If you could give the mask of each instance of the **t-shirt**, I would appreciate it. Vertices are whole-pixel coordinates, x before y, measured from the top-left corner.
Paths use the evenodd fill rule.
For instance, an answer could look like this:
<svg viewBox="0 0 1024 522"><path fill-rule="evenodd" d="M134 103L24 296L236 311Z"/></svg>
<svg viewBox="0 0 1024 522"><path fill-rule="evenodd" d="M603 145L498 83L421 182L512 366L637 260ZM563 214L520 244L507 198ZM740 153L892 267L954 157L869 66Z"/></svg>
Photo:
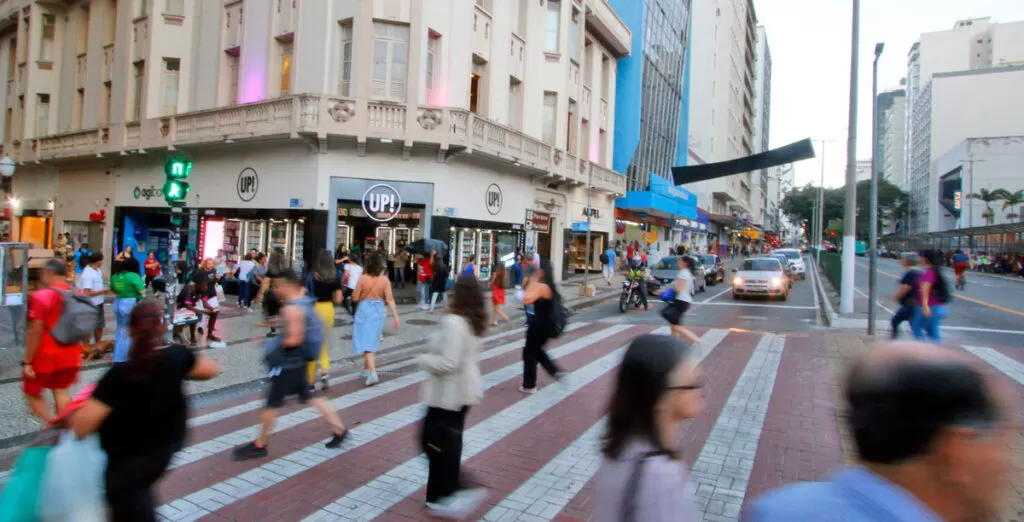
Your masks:
<svg viewBox="0 0 1024 522"><path fill-rule="evenodd" d="M432 277L432 267L429 258L420 258L416 263L418 267L417 276L418 282L423 283L429 282Z"/></svg>
<svg viewBox="0 0 1024 522"><path fill-rule="evenodd" d="M228 269L227 263L224 257L220 257L214 258L215 266L215 272L217 276L222 276L226 274Z"/></svg>
<svg viewBox="0 0 1024 522"><path fill-rule="evenodd" d="M614 266L617 255L613 249L609 248L604 254L607 256L608 262L604 265L610 267Z"/></svg>
<svg viewBox="0 0 1024 522"><path fill-rule="evenodd" d="M462 273L465 275L475 276L475 265L472 263L468 263L464 268Z"/></svg>
<svg viewBox="0 0 1024 522"><path fill-rule="evenodd" d="M65 369L80 368L82 359L80 342L70 345L59 345L48 330L55 326L63 310L63 297L58 291L48 288L31 293L28 301L27 320L41 320L44 326L40 338L40 343L32 361L33 370L38 373L47 373ZM62 290L69 290L71 286L61 283L55 283L51 287Z"/></svg>
<svg viewBox="0 0 1024 522"><path fill-rule="evenodd" d="M342 288L340 281L336 280L325 283L314 280L313 283L313 294L317 302L331 302L333 299L334 293Z"/></svg>
<svg viewBox="0 0 1024 522"><path fill-rule="evenodd" d="M918 279L916 287L917 291L917 295L921 295L920 288L925 283L931 283L928 302L928 306L946 304L940 300L936 287L938 277L934 269L927 269L923 271Z"/></svg>
<svg viewBox="0 0 1024 522"><path fill-rule="evenodd" d="M355 263L349 263L345 265L345 270L348 275L345 285L347 287L354 290L363 272L363 268Z"/></svg>
<svg viewBox="0 0 1024 522"><path fill-rule="evenodd" d="M676 300L684 301L692 304L694 298L693 293L694 289L693 276L692 272L688 269L684 268L677 273L677 280L681 279L686 282L682 294L676 295Z"/></svg>
<svg viewBox="0 0 1024 522"><path fill-rule="evenodd" d="M241 281L248 281L249 275L253 270L256 265L254 261L248 259L244 259L239 263L238 268L238 279Z"/></svg>
<svg viewBox="0 0 1024 522"><path fill-rule="evenodd" d="M186 434L187 402L183 389L183 381L191 371L196 359L194 354L184 346L174 344L160 350L155 356L159 357L147 375L133 378L131 362L115 365L101 378L91 397L111 407L111 412L99 428L100 443L112 463L135 457L173 452L184 447Z"/></svg>
<svg viewBox="0 0 1024 522"><path fill-rule="evenodd" d="M147 259L144 264L145 274L152 277L159 276L161 273L161 266L159 262L155 259Z"/></svg>
<svg viewBox="0 0 1024 522"><path fill-rule="evenodd" d="M112 276L110 283L110 287L116 297L121 299L128 298L140 298L145 289L145 283L137 273L124 271Z"/></svg>
<svg viewBox="0 0 1024 522"><path fill-rule="evenodd" d="M900 285L909 285L911 289L905 294L899 303L904 306L915 306L919 301L918 289L917 284L921 274L919 270L915 269L911 269L904 274L900 281Z"/></svg>
<svg viewBox="0 0 1024 522"><path fill-rule="evenodd" d="M216 297L216 275L215 270L210 270L200 269L195 272L193 279L195 283L206 283L206 293L205 297L209 298Z"/></svg>
<svg viewBox="0 0 1024 522"><path fill-rule="evenodd" d="M968 264L968 256L962 253L958 253L953 255L952 259L954 264Z"/></svg>
<svg viewBox="0 0 1024 522"><path fill-rule="evenodd" d="M101 291L104 287L102 272L88 265L83 271L78 281L78 286L79 290ZM104 297L101 293L90 297L91 302L95 305L102 305L104 301Z"/></svg>
<svg viewBox="0 0 1024 522"><path fill-rule="evenodd" d="M255 278L265 278L267 274L267 269L265 266L254 263L254 266L250 270L247 280L252 283L257 284L260 282Z"/></svg>

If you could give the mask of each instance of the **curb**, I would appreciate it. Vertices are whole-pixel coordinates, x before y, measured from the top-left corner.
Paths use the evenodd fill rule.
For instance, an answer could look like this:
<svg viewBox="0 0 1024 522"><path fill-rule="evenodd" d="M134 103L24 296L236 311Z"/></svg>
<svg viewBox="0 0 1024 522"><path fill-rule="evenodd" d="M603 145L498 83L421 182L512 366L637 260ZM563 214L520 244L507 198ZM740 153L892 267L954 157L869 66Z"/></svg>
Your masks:
<svg viewBox="0 0 1024 522"><path fill-rule="evenodd" d="M808 256L811 265L813 268L812 273L815 290L815 299L824 305L820 309L820 314L824 320L825 326L831 328L837 317L828 295L825 290L823 285L819 266L817 264L813 255Z"/></svg>

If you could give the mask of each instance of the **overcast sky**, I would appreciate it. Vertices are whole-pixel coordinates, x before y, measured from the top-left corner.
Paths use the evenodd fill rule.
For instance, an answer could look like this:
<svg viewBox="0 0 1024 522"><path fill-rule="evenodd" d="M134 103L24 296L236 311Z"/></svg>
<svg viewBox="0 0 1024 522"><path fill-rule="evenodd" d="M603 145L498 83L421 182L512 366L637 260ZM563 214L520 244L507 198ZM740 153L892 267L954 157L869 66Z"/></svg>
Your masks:
<svg viewBox="0 0 1024 522"><path fill-rule="evenodd" d="M805 138L834 140L825 145L825 186L843 186L846 161L849 95L852 0L755 0L755 7L760 24L766 27L772 60L770 144L773 148ZM858 158L870 159L872 62L875 42L885 42L885 48L879 67L879 91L898 87L900 79L906 76L908 52L921 33L951 29L957 20L975 17L991 17L994 22L1024 21L1024 0L861 0L858 132L857 142ZM819 157L798 163L796 167L797 187L821 178L820 142L814 145Z"/></svg>

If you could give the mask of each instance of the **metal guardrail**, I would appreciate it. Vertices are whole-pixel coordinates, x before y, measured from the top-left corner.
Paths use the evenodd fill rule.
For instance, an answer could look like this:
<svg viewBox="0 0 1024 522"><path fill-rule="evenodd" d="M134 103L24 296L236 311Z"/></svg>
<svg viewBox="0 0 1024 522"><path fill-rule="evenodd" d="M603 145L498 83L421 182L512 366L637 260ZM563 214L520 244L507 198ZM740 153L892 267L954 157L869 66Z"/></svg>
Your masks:
<svg viewBox="0 0 1024 522"><path fill-rule="evenodd" d="M837 292L841 292L842 270L842 258L841 254L822 250L820 253L820 262L821 272ZM814 256L819 255L812 248L811 255Z"/></svg>

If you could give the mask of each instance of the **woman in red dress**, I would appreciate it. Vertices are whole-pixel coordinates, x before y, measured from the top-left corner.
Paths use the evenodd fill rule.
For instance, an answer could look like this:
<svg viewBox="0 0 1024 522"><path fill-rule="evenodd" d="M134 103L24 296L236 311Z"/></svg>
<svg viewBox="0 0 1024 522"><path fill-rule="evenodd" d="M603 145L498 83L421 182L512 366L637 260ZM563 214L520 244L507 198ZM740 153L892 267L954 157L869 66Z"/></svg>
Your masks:
<svg viewBox="0 0 1024 522"><path fill-rule="evenodd" d="M494 319L490 326L497 326L499 317L504 319L507 323L510 321L508 315L501 309L505 304L505 289L507 274L504 265L499 263L495 266L493 275L491 280L492 300L494 315Z"/></svg>

